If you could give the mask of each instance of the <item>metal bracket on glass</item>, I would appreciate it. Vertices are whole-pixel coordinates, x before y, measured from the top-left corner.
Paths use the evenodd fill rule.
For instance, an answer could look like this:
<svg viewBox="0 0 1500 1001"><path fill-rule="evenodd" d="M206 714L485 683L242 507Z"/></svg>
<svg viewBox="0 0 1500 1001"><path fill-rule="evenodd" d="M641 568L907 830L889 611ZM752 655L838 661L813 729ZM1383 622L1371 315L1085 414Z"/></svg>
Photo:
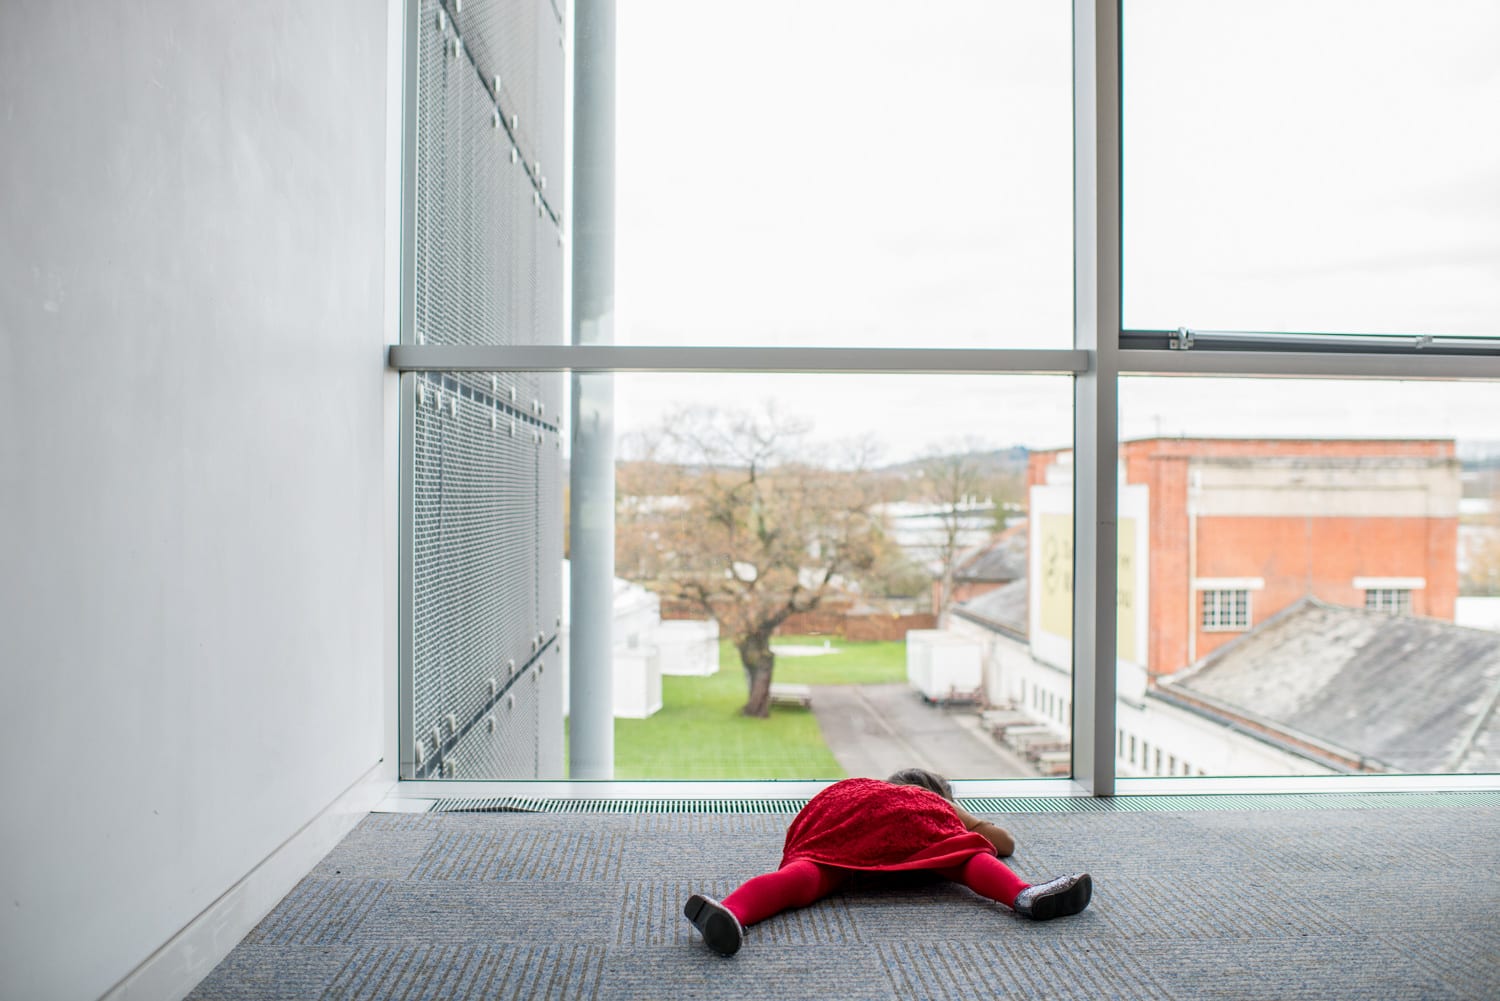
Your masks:
<svg viewBox="0 0 1500 1001"><path fill-rule="evenodd" d="M1194 343L1194 334L1189 328L1180 327L1169 336L1169 348L1173 350L1190 350Z"/></svg>

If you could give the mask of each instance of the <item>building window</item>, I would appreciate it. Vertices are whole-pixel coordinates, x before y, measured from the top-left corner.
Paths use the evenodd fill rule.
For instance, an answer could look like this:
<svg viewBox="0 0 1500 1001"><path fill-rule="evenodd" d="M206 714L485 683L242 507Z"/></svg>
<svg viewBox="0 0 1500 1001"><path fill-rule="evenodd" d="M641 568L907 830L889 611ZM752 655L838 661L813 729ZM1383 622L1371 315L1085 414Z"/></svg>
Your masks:
<svg viewBox="0 0 1500 1001"><path fill-rule="evenodd" d="M1228 589L1224 590L1206 590L1202 592L1202 628L1206 631L1231 631L1248 629L1250 624L1250 592L1246 589Z"/></svg>
<svg viewBox="0 0 1500 1001"><path fill-rule="evenodd" d="M1411 615L1411 590L1402 588L1372 588L1365 591L1365 606L1367 610L1403 615Z"/></svg>

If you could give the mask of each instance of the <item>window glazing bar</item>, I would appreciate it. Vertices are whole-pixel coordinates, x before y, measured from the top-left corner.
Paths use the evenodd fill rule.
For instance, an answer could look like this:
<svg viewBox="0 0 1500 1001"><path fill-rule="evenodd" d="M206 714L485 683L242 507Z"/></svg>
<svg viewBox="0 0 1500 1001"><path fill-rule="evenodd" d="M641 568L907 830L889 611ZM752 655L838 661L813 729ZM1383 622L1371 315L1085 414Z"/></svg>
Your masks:
<svg viewBox="0 0 1500 1001"><path fill-rule="evenodd" d="M571 779L612 780L614 773L614 696L615 464L614 379L611 373L578 371L571 373L569 488L569 606L571 610L569 687L568 772ZM616 214L616 0L576 0L575 19L572 212L573 218L570 355L614 347Z"/></svg>
<svg viewBox="0 0 1500 1001"><path fill-rule="evenodd" d="M1219 351L1196 348L1189 350L1125 350L1118 353L1119 372L1129 375L1269 376L1280 377L1461 380L1465 379L1486 380L1500 379L1500 355L1471 355L1407 353L1322 353L1303 351Z"/></svg>
<svg viewBox="0 0 1500 1001"><path fill-rule="evenodd" d="M1115 767L1118 457L1118 369L1120 318L1120 154L1119 9L1117 0L1073 0L1074 250L1074 347L1092 353L1094 367L1074 379L1074 445L1072 675L1072 779L1094 796L1115 795Z"/></svg>
<svg viewBox="0 0 1500 1001"><path fill-rule="evenodd" d="M415 498L415 423L411 416L415 402L415 377L403 376L399 379L398 400L398 456L399 478L398 493L397 648L398 673L397 718L398 776L404 780L415 776L414 675L415 562L413 533ZM409 344L416 340L418 102L420 65L419 54L419 20L421 4L416 0L404 0L401 12L402 34L402 79L398 325L400 343Z"/></svg>
<svg viewBox="0 0 1500 1001"><path fill-rule="evenodd" d="M1121 349L1146 351L1182 351L1362 354L1395 354L1410 357L1429 357L1435 355L1493 357L1500 356L1500 338L1458 336L1434 334L1289 333L1253 331L1199 330L1191 328L1181 328L1174 330L1124 330L1120 336Z"/></svg>
<svg viewBox="0 0 1500 1001"><path fill-rule="evenodd" d="M764 347L690 347L598 345L553 346L405 345L389 347L389 366L399 371L489 371L835 373L949 374L1019 373L1026 374L1078 374L1090 369L1090 356L1087 350Z"/></svg>

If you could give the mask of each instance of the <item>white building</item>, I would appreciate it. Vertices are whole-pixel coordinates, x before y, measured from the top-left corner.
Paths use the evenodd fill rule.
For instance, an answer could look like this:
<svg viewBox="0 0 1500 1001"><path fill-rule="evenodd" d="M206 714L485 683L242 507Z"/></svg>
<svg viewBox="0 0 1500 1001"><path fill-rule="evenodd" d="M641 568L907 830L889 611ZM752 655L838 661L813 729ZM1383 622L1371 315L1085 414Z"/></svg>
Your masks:
<svg viewBox="0 0 1500 1001"><path fill-rule="evenodd" d="M662 707L662 674L709 676L719 670L717 621L662 621L659 597L638 584L615 577L613 595L613 710L616 718L648 718ZM570 564L564 560L562 573L563 591L561 642L563 678L563 712L567 714L571 648L569 592Z"/></svg>

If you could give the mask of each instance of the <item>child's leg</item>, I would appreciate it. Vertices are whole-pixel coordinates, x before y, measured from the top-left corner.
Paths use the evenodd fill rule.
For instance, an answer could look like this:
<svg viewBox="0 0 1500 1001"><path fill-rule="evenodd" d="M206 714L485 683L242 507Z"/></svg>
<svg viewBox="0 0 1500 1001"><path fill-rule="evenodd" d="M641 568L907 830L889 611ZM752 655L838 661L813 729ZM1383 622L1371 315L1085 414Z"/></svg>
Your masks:
<svg viewBox="0 0 1500 1001"><path fill-rule="evenodd" d="M943 877L963 884L980 895L1000 902L1009 907L1014 907L1017 895L1029 885L993 854L975 854L964 865L938 870Z"/></svg>
<svg viewBox="0 0 1500 1001"><path fill-rule="evenodd" d="M727 897L723 903L745 927L754 924L787 909L806 906L830 894L845 880L844 871L801 859L778 870L752 878Z"/></svg>

